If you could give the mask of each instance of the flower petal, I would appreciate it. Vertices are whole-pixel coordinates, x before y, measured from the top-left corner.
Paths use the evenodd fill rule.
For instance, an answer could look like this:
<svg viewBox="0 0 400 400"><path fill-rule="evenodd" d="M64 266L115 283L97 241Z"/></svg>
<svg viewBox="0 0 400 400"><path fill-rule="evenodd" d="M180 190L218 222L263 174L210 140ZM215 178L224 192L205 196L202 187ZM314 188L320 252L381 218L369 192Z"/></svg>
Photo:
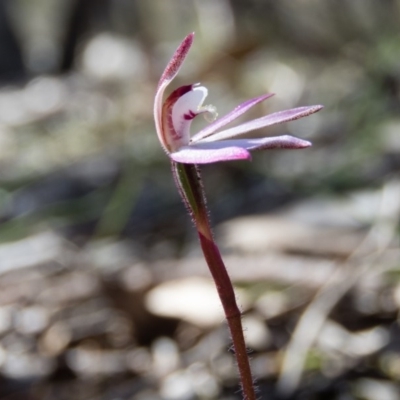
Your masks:
<svg viewBox="0 0 400 400"><path fill-rule="evenodd" d="M169 154L174 161L183 163L204 164L218 162L222 161L251 159L250 151L279 148L286 149L298 149L310 147L311 142L288 135L260 138L258 139L248 139L226 140L214 142L204 142L182 147L179 151Z"/></svg>
<svg viewBox="0 0 400 400"><path fill-rule="evenodd" d="M237 126L217 133L211 136L202 139L201 142L211 142L223 140L239 135L246 132L277 124L292 121L310 115L320 110L324 107L320 105L312 106L301 107L274 113L248 122L241 124Z"/></svg>
<svg viewBox="0 0 400 400"><path fill-rule="evenodd" d="M163 95L165 90L168 85L177 74L185 59L190 49L193 42L194 37L194 33L191 33L183 40L175 52L163 73L159 82L155 98L154 105L154 116L157 134L162 145L165 150L167 151L166 141L162 129L162 105Z"/></svg>
<svg viewBox="0 0 400 400"><path fill-rule="evenodd" d="M207 108L202 108L202 105L208 93L207 87L199 86L195 86L189 91L178 98L172 106L172 110L170 114L172 125L172 129L175 137L167 138L171 149L175 150L181 147L189 144L190 136L190 127L193 119L198 115L202 113L207 112Z"/></svg>
<svg viewBox="0 0 400 400"><path fill-rule="evenodd" d="M236 108L224 116L216 120L204 128L191 138L192 143L198 142L203 139L209 136L219 129L236 119L252 107L261 102L273 96L275 94L266 94L255 98L250 99L236 107Z"/></svg>
<svg viewBox="0 0 400 400"><path fill-rule="evenodd" d="M177 162L191 164L205 164L223 161L240 160L252 159L250 153L245 149L241 147L227 146L219 147L215 145L218 143L205 143L200 146L195 145L182 147L180 150L169 155L171 159Z"/></svg>
<svg viewBox="0 0 400 400"><path fill-rule="evenodd" d="M255 139L246 139L226 140L215 142L208 142L206 144L211 144L217 145L217 148L226 147L226 146L231 147L240 147L250 151L270 149L299 149L306 148L312 146L311 142L293 136L287 135L281 135L283 136L267 137ZM206 143L202 143L200 144L205 145ZM201 146L198 143L197 146Z"/></svg>

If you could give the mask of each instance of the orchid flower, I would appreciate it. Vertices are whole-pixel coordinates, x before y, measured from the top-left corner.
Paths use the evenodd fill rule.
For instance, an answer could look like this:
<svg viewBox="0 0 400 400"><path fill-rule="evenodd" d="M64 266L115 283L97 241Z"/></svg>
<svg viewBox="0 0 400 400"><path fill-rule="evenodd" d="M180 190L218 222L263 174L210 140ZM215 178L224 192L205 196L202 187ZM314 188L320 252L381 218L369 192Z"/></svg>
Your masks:
<svg viewBox="0 0 400 400"><path fill-rule="evenodd" d="M154 116L158 137L165 151L174 162L193 164L203 164L233 160L251 159L250 151L278 148L297 149L311 146L310 142L288 135L250 139L236 139L236 137L247 132L273 125L298 119L314 113L322 109L320 105L301 107L278 112L252 120L224 130L220 130L257 104L271 97L274 94L266 94L246 101L238 106L228 114L214 121L194 135L190 136L190 128L193 119L200 114L208 113L216 117L217 113L212 105L202 105L208 93L208 89L198 84L193 84L180 87L171 93L163 103L163 96L166 88L177 74L189 51L194 39L194 33L191 33L184 39L175 52L163 73L159 82L155 98L154 109Z"/></svg>
<svg viewBox="0 0 400 400"><path fill-rule="evenodd" d="M243 333L240 310L237 304L233 287L217 245L213 236L206 205L206 198L201 180L200 168L196 165L222 161L251 159L250 151L274 148L288 148L293 149L309 147L312 143L290 136L265 137L256 139L236 139L243 133L307 116L320 110L322 106L301 107L275 113L223 130L221 129L236 119L252 107L273 95L267 94L251 99L241 104L228 114L214 121L194 135L190 136L190 128L193 119L200 114L210 114L216 117L216 109L212 106L204 106L203 103L208 93L206 88L198 84L182 86L171 93L163 103L163 96L167 87L177 74L185 59L193 42L194 35L192 32L183 40L162 74L156 93L154 107L154 116L157 133L162 146L171 159L172 171L177 187L195 225L206 262L213 278L223 307L231 335L241 381L244 400L256 400L251 370Z"/></svg>

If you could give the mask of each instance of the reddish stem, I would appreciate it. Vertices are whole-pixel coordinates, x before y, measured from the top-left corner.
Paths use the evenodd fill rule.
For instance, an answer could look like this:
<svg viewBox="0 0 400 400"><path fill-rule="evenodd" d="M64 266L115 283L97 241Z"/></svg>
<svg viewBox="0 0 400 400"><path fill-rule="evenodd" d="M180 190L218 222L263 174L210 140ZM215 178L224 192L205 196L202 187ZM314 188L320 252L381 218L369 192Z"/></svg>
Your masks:
<svg viewBox="0 0 400 400"><path fill-rule="evenodd" d="M244 339L241 317L241 313L237 305L233 286L224 264L217 246L214 242L206 237L198 230L199 238L204 255L213 278L216 285L229 327L231 334L242 385L242 389L245 400L255 400L255 394L249 360Z"/></svg>
<svg viewBox="0 0 400 400"><path fill-rule="evenodd" d="M206 201L201 181L200 173L196 166L189 164L181 164L173 163L172 168L175 180L181 195L192 217L197 229L202 250L208 266L215 283L223 307L230 331L234 348L241 381L244 400L256 400L255 393L249 360L245 343L241 319L241 313L237 305L234 291L232 283L225 266L218 248L213 239L206 208Z"/></svg>

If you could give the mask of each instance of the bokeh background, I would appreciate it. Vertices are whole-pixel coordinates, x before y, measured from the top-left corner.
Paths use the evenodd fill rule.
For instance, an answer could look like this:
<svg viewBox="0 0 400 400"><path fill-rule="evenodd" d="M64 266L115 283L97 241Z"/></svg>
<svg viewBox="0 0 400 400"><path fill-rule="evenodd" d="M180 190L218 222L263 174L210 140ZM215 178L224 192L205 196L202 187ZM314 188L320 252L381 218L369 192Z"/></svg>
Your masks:
<svg viewBox="0 0 400 400"><path fill-rule="evenodd" d="M209 88L209 100L222 115L246 99L271 91L277 95L247 114L248 119L295 106L323 104L325 109L314 116L268 130L269 135L288 133L313 141L313 148L300 151L273 151L255 154L252 161L224 163L202 167L212 220L242 307L247 340L261 399L397 400L400 395L400 331L397 318L400 305L399 261L400 165L400 1L339 0L335 1L293 0L0 0L0 400L150 400L239 399L237 377L226 326L190 220L175 189L168 161L157 140L152 119L152 101L159 76L179 42L191 31L196 31L195 44L174 86L200 81Z"/></svg>

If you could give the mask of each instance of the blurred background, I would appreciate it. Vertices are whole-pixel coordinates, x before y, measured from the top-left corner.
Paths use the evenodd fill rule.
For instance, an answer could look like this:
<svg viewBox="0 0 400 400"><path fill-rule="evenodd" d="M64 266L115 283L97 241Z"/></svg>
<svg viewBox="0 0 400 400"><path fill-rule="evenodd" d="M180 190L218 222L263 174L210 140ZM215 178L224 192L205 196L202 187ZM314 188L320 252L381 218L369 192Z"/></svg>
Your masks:
<svg viewBox="0 0 400 400"><path fill-rule="evenodd" d="M301 151L271 151L253 155L253 161L215 164L202 168L212 221L244 313L245 332L261 399L395 400L399 398L400 360L400 331L397 318L400 305L399 221L400 207L400 1L344 0L340 2L246 0L0 0L0 400L151 400L240 399L227 328L193 228L174 185L169 164L153 129L152 102L159 77L180 41L191 31L196 31L195 43L181 72L172 86L200 82L209 88L208 102L216 106L221 116L246 99L273 91L276 95L247 114L248 119L296 106L323 104L325 109L312 117L268 129L268 135L288 133L313 141L313 148Z"/></svg>

